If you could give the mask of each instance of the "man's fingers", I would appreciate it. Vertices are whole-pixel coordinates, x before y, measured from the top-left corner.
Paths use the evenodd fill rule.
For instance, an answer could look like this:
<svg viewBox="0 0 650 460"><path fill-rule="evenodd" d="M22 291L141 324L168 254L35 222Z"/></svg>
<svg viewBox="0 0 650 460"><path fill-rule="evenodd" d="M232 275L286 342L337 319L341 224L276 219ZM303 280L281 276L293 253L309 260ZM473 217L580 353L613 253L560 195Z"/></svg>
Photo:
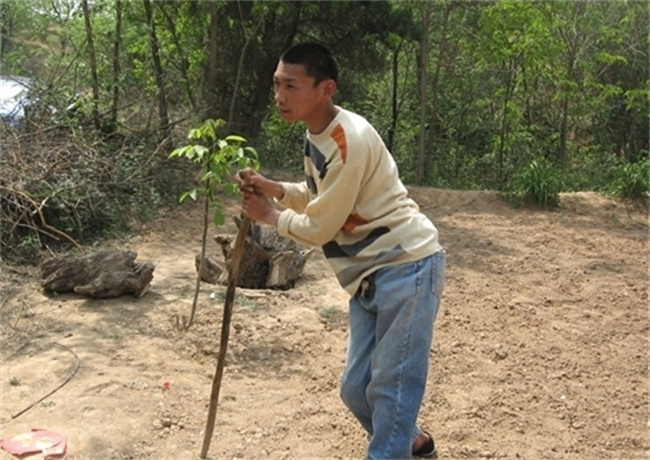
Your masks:
<svg viewBox="0 0 650 460"><path fill-rule="evenodd" d="M251 177L251 176L255 174L254 170L250 168L246 168L244 169L239 171L238 174L239 178L245 182L247 182Z"/></svg>

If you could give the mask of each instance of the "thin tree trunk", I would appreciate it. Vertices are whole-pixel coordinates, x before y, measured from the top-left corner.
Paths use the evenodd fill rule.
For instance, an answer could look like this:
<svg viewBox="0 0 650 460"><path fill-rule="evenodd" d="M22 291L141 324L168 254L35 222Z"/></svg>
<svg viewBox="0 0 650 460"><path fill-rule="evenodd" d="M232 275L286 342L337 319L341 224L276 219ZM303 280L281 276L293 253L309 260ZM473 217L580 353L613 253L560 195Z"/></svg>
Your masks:
<svg viewBox="0 0 650 460"><path fill-rule="evenodd" d="M559 148L558 157L560 165L564 166L567 162L568 152L567 154L568 125L570 106L570 94L571 90L569 84L565 84L564 92L561 105L561 116L559 130ZM572 82L575 81L575 65L577 49L577 39L574 37L568 51L567 76Z"/></svg>
<svg viewBox="0 0 650 460"><path fill-rule="evenodd" d="M576 62L578 58L581 41L586 39L580 34L579 20L584 16L587 6L579 1L572 5L573 20L572 27L565 28L561 35L567 50L567 61L566 66L567 77L572 82L577 81L576 72ZM568 161L568 152L567 143L569 131L569 117L571 106L571 100L572 94L571 84L565 82L561 110L561 117L559 129L559 147L558 158L560 165L565 166Z"/></svg>
<svg viewBox="0 0 650 460"><path fill-rule="evenodd" d="M183 323L183 328L187 330L193 325L194 320L198 303L198 298L200 291L201 275L202 275L206 257L207 238L207 234L209 226L209 219L210 199L206 197L205 199L203 217L203 223L202 244L201 249L200 262L198 270L192 306L191 307L191 312L188 321Z"/></svg>
<svg viewBox="0 0 650 460"><path fill-rule="evenodd" d="M219 110L217 96L218 72L218 11L217 2L211 2L209 7L211 19L209 33L209 56L206 83L204 89L205 99L207 106L205 114L208 119L217 119Z"/></svg>
<svg viewBox="0 0 650 460"><path fill-rule="evenodd" d="M427 144L429 155L426 157L424 171L430 169L426 166L433 164L441 129L439 121L439 84L440 76L444 55L446 51L447 39L447 33L450 15L454 3L448 2L445 7L440 42L438 48L438 54L433 77L431 84L432 99L431 116L431 128Z"/></svg>
<svg viewBox="0 0 650 460"><path fill-rule="evenodd" d="M92 82L93 101L92 108L94 128L100 131L100 123L98 106L99 100L99 89L97 69L97 61L94 47L92 26L90 18L90 13L87 0L82 0L82 6L84 17L87 40Z"/></svg>
<svg viewBox="0 0 650 460"><path fill-rule="evenodd" d="M392 66L391 70L392 74L391 115L391 120L388 132L387 147L389 151L392 151L397 124L398 112L398 106L397 95L398 93L399 55L403 41L402 43L401 39L397 47L393 50L392 61Z"/></svg>
<svg viewBox="0 0 650 460"><path fill-rule="evenodd" d="M560 165L564 166L567 162L568 153L567 155L568 124L570 107L570 96L571 88L570 84L566 83L564 85L564 93L562 97L561 108L561 113L559 131L559 145L558 158ZM575 65L577 49L577 39L575 35L569 39L570 41L567 52L568 53L567 66L567 76L572 82L575 81Z"/></svg>
<svg viewBox="0 0 650 460"><path fill-rule="evenodd" d="M226 128L231 129L234 122L234 114L237 96L243 70L246 51L251 41L255 36L256 32L263 23L264 18L262 15L251 34L247 33L245 25L245 19L241 10L241 5L239 0L238 1L238 5L243 34L246 39L241 51L238 65L236 78L231 101Z"/></svg>
<svg viewBox="0 0 650 460"><path fill-rule="evenodd" d="M279 37L274 16L266 17L261 35L262 39L262 50L265 56L264 60L256 64L256 88L252 98L249 122L241 134L249 138L254 138L259 134L264 116L268 113L269 92L271 87L272 77L276 67L279 56L279 50L283 51L289 47L298 33L298 26L300 22L301 12L303 2L298 1L293 3L292 21L290 26L284 29L281 37Z"/></svg>
<svg viewBox="0 0 650 460"><path fill-rule="evenodd" d="M159 46L155 28L155 23L151 4L151 0L143 0L147 22L149 27L150 43L154 67L154 72L158 93L158 101L159 123L160 135L161 139L170 139L171 129L168 114L162 67L159 54Z"/></svg>
<svg viewBox="0 0 650 460"><path fill-rule="evenodd" d="M504 94L502 115L501 126L499 136L498 162L497 181L497 186L501 189L504 183L504 173L503 175L504 166L505 150L508 127L508 108L514 89L515 84L514 69L515 65L512 59L508 62L507 69L507 77L506 86Z"/></svg>
<svg viewBox="0 0 650 460"><path fill-rule="evenodd" d="M122 0L116 0L115 7L115 31L113 57L113 89L110 121L113 132L117 129L117 117L119 101L120 61L119 61L121 38L121 20Z"/></svg>
<svg viewBox="0 0 650 460"><path fill-rule="evenodd" d="M176 26L171 16L163 5L176 5L172 2L167 2L163 4L157 3L158 8L164 16L166 20L168 30L179 54L179 68L182 77L184 88L188 98L192 112L196 113L197 109L196 102L193 94L189 76L188 74L189 64L187 56L184 52L176 30Z"/></svg>
<svg viewBox="0 0 650 460"><path fill-rule="evenodd" d="M425 166L426 162L426 119L427 97L427 71L428 59L429 37L430 10L428 2L421 2L420 6L422 25L420 74L420 132L418 161L416 173L416 183L421 186L426 176Z"/></svg>

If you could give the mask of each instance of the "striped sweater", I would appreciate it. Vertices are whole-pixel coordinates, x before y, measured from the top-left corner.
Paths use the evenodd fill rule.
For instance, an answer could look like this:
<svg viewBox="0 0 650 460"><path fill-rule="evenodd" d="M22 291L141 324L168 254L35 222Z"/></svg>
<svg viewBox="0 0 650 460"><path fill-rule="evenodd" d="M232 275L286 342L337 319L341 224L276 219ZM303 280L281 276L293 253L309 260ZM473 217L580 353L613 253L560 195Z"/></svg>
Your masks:
<svg viewBox="0 0 650 460"><path fill-rule="evenodd" d="M437 230L428 218L420 212L416 203L410 198L400 178L395 162L379 135L369 122L362 117L339 107L339 113L322 133L315 135L308 132L305 142L304 155L305 181L301 183L282 182L285 194L279 204L286 208L281 213L278 224L278 233L309 247L321 246L342 287L351 295L355 294L363 278L381 267L419 260L440 250Z"/></svg>

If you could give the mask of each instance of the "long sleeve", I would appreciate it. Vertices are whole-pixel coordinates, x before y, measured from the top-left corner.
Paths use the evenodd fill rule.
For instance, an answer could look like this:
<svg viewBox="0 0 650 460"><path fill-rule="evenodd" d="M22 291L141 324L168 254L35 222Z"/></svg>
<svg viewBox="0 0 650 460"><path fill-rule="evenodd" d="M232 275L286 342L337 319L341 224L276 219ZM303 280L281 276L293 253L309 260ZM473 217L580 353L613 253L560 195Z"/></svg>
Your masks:
<svg viewBox="0 0 650 460"><path fill-rule="evenodd" d="M285 195L279 204L289 207L281 213L278 223L278 233L307 246L321 246L341 285L353 296L363 276L384 266L417 260L441 249L436 228L409 197L406 189L400 180L396 164L376 131L364 118L340 108L339 113L326 130L318 135L308 134L305 146L305 182L298 184L284 184Z"/></svg>
<svg viewBox="0 0 650 460"><path fill-rule="evenodd" d="M287 182L281 182L284 190L284 195L282 199L277 201L282 207L289 208L297 212L303 212L310 201L312 197L308 188L306 182L295 183Z"/></svg>

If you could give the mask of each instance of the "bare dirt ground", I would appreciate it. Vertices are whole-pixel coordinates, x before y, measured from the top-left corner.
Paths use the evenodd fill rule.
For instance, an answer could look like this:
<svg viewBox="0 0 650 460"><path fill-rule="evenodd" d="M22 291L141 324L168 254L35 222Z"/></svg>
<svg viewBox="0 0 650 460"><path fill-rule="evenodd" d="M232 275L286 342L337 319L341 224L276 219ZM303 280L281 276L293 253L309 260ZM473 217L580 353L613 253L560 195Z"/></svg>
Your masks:
<svg viewBox="0 0 650 460"><path fill-rule="evenodd" d="M412 195L438 227L448 253L447 284L436 329L427 391L420 422L435 434L440 458L565 459L650 459L648 260L648 215L592 193L561 195L562 208L552 211L513 208L490 192L461 192L412 187ZM1 343L1 437L5 439L39 426L67 436L69 459L199 459L219 344L225 287L203 284L195 324L188 332L176 329L176 317L189 315L195 281L194 255L199 252L201 231L200 207L187 206L142 227L132 239L102 244L138 251L138 261L151 260L156 266L150 290L144 297L92 300L69 294L45 295L36 277L3 270L0 305ZM366 437L338 398L339 380L344 365L347 327L347 299L319 251L306 265L304 275L292 291L238 290L215 430L208 457L230 459L363 458ZM11 418L69 378L68 382L50 396L15 418ZM212 233L235 233L234 223ZM215 242L209 250L221 256ZM0 459L15 458L3 450Z"/></svg>

